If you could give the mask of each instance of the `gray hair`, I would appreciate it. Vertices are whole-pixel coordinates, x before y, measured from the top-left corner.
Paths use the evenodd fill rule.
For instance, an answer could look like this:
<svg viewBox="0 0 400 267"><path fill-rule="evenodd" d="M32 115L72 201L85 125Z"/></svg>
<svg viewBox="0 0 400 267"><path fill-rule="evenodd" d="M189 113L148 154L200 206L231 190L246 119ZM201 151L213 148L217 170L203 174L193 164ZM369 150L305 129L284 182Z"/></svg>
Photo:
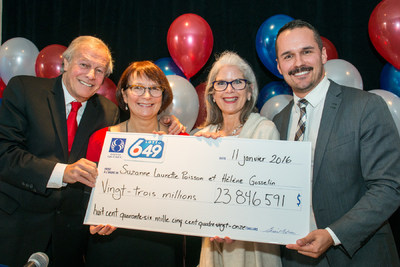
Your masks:
<svg viewBox="0 0 400 267"><path fill-rule="evenodd" d="M106 77L110 75L112 73L113 69L113 63L111 53L108 47L103 41L98 38L91 36L79 36L72 41L68 47L64 52L62 56L65 59L70 63L72 59L77 50L82 46L85 45L89 46L97 50L98 49L102 49L106 52L108 59L108 61L106 73ZM61 69L61 73L64 73L64 63L62 63Z"/></svg>
<svg viewBox="0 0 400 267"><path fill-rule="evenodd" d="M238 68L242 73L245 79L249 82L250 86L246 90L251 91L251 97L250 101L246 101L240 115L240 122L244 124L251 113L256 111L255 105L257 100L258 94L258 87L255 75L250 65L242 58L234 52L230 51L225 51L217 58L210 71L208 76L207 83L205 91L205 97L206 103L207 117L204 126L211 124L219 124L223 123L223 119L222 112L218 106L213 100L213 83L221 68L225 66L234 66Z"/></svg>

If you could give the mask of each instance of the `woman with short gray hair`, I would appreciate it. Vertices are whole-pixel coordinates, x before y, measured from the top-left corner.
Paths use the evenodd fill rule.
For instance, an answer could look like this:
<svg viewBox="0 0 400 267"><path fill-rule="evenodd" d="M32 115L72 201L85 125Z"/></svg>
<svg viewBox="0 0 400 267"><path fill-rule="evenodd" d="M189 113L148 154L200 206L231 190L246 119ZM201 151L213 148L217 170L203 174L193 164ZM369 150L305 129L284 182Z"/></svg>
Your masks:
<svg viewBox="0 0 400 267"><path fill-rule="evenodd" d="M258 94L258 89L256 79L253 71L248 63L234 52L226 51L216 60L209 74L205 94L207 117L203 128L194 135L215 138L229 136L243 138L266 139L270 139L279 140L279 134L273 122L264 117L260 116L255 107ZM200 260L200 267L221 266L255 266L259 267L266 266L281 266L280 249L278 245L262 243L239 241L233 241L228 238L223 239L217 237L213 238L203 238Z"/></svg>

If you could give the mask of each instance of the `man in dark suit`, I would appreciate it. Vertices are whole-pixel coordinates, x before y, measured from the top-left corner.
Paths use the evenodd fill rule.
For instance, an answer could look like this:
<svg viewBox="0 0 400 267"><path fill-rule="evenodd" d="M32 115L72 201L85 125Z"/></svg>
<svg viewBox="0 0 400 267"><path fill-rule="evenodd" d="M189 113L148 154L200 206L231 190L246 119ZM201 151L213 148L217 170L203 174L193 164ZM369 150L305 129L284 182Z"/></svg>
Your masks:
<svg viewBox="0 0 400 267"><path fill-rule="evenodd" d="M0 113L0 263L12 266L23 266L32 253L40 251L50 255L50 266L82 266L87 230L83 223L83 219L90 190L94 185L97 174L96 164L88 160L84 159L89 138L94 131L116 123L119 119L119 112L117 107L105 97L95 94L105 79L112 71L112 58L108 48L100 39L89 36L80 36L73 41L63 55L63 75L53 79L48 79L25 76L13 77L4 92ZM76 101L82 104L77 113L78 128L70 152L68 147L67 126L67 118L71 110L71 101Z"/></svg>
<svg viewBox="0 0 400 267"><path fill-rule="evenodd" d="M303 21L295 20L287 24L279 31L276 42L278 69L294 92L294 100L275 117L274 121L281 134L281 139L294 140L296 135L312 143L313 155L312 204L311 232L305 237L292 244L281 248L283 266L400 266L393 237L387 219L400 205L400 141L398 133L386 104L380 97L361 90L342 86L326 78L324 68L327 58L320 36L313 26ZM308 100L304 107L299 108L297 104L302 99ZM305 122L305 127L298 131L298 121Z"/></svg>

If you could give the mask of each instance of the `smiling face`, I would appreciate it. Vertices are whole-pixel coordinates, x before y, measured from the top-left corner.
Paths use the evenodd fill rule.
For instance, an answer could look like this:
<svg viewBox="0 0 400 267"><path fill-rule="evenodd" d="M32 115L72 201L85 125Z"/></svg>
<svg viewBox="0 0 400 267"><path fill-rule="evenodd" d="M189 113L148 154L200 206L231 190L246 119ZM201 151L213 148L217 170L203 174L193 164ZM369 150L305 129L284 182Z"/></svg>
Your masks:
<svg viewBox="0 0 400 267"><path fill-rule="evenodd" d="M131 89L127 89L122 92L124 102L127 103L130 111L131 117L134 117L142 119L152 119L156 118L162 104L162 95L158 97L152 97L148 89L146 89L143 95L139 96L134 94ZM151 80L146 77L138 77L135 75L131 75L128 82L128 85L139 85L147 87L159 87L159 84Z"/></svg>
<svg viewBox="0 0 400 267"><path fill-rule="evenodd" d="M246 85L245 89L241 90L237 90L233 89L231 84L229 84L225 91L213 91L213 96L216 103L222 112L223 116L230 115L235 115L239 116L246 102L251 96L251 89L249 85ZM225 81L230 82L237 79L245 79L243 74L237 66L226 65L221 68L215 78L216 81Z"/></svg>
<svg viewBox="0 0 400 267"><path fill-rule="evenodd" d="M322 52L319 48L314 36L313 31L305 27L283 31L278 37L276 41L277 53L278 71L283 75L284 79L296 95L302 98L318 85L325 75L324 67L323 66L327 61L326 49L322 47Z"/></svg>
<svg viewBox="0 0 400 267"><path fill-rule="evenodd" d="M104 48L95 47L83 44L78 47L72 56L71 60L67 61L64 57L64 71L62 79L69 93L79 102L83 102L89 99L99 89L103 82L106 75L107 65L109 62L109 58L107 52Z"/></svg>

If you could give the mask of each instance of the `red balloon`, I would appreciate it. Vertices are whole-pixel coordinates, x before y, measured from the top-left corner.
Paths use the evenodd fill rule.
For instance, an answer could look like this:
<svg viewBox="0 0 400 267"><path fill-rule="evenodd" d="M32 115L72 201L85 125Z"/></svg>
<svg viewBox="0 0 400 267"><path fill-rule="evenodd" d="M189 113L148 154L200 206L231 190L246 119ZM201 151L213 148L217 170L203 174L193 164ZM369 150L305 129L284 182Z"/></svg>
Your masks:
<svg viewBox="0 0 400 267"><path fill-rule="evenodd" d="M197 119L193 127L193 129L198 127L202 125L205 122L207 115L205 100L204 94L205 92L207 82L204 82L195 87L195 89L198 95L199 101L199 110Z"/></svg>
<svg viewBox="0 0 400 267"><path fill-rule="evenodd" d="M171 25L168 31L167 38L167 43L170 54L175 63L182 71L188 79L194 75L204 66L211 54L213 46L213 37L211 29L208 23L201 17L195 14L185 14L178 17Z"/></svg>
<svg viewBox="0 0 400 267"><path fill-rule="evenodd" d="M6 87L6 85L2 79L1 77L0 80L0 98L4 97L3 96L3 92Z"/></svg>
<svg viewBox="0 0 400 267"><path fill-rule="evenodd" d="M368 29L369 35L372 42L374 46L380 55L384 58L391 64L398 69L400 69L400 0L386 0L381 2L376 6L371 15L369 20Z"/></svg>
<svg viewBox="0 0 400 267"><path fill-rule="evenodd" d="M62 60L63 60L62 56L63 52L68 48L59 44L54 44L44 47L39 53L36 60L35 68L36 76L46 78L53 78L59 76L61 73Z"/></svg>
<svg viewBox="0 0 400 267"><path fill-rule="evenodd" d="M326 49L327 55L327 60L336 59L338 59L338 53L335 47L331 41L326 38L321 36L322 41L323 45Z"/></svg>
<svg viewBox="0 0 400 267"><path fill-rule="evenodd" d="M116 98L116 86L112 80L108 78L105 78L104 82L98 90L97 93L107 98L117 105L118 105Z"/></svg>

